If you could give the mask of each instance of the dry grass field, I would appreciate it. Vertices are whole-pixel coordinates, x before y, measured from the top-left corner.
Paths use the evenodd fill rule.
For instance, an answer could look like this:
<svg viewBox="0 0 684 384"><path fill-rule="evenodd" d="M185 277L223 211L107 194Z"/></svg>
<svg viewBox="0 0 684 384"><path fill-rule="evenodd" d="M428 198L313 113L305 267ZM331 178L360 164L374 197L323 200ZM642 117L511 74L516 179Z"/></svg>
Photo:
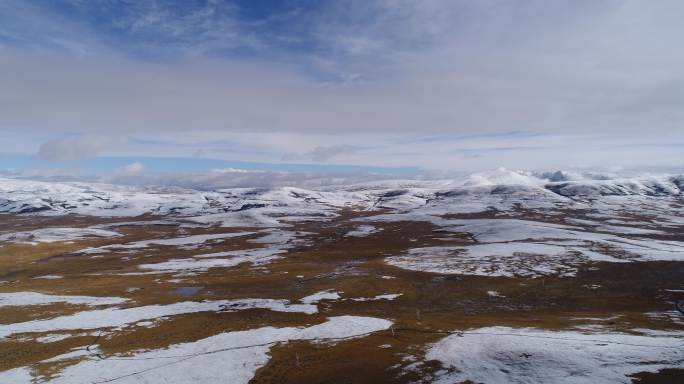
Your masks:
<svg viewBox="0 0 684 384"><path fill-rule="evenodd" d="M225 300L264 298L296 303L310 295L325 291L337 293L337 297L315 301L316 313L284 312L263 308L236 310L217 304L200 311L185 311L157 317L153 311L133 320L102 326L61 326L61 320L78 313L110 307L57 301L38 305L12 305L0 307L0 370L9 372L24 366L36 380L49 380L80 361L134 358L141 351L163 349L171 345L195 342L218 334L262 328L309 327L338 316L370 317L391 320L391 327L359 336L334 340L296 340L268 344L268 361L256 369L251 383L398 383L431 382L446 371L442 363L426 358L426 348L449 334L494 326L538 329L633 333L646 329L683 334L684 322L673 310L672 302L683 300L684 267L681 262L656 261L633 263L588 262L580 267L574 277L543 276L538 278L441 274L408 270L386 264L385 258L418 247L471 245L474 241L469 233L450 233L449 238L433 224L418 221L372 222L376 230L364 236L346 236L366 214L348 211L331 220L299 223L285 230L275 229L267 232L273 237L284 231L299 234L287 249L269 262L210 267L199 270L143 270L139 266L191 259L193 255L271 248L269 241L255 242L266 233L258 228L185 227L181 225L155 225L152 217L136 218L154 224L117 226L119 237L32 244L9 243L0 248L0 293L33 292L54 295L124 298L117 308L155 307L181 303L210 303ZM147 244L144 248L119 248L115 246L150 239L163 239L242 232L240 236L207 241L195 246ZM643 374L635 367L633 381L640 383L672 383L684 379L680 359L679 366ZM102 377L109 382L128 382L141 375L141 382L154 382L155 369L163 371L177 360L147 364L143 370ZM21 216L3 215L3 227L18 231L36 229L36 223ZM76 228L112 222L101 218L66 217L51 222ZM15 324L28 324L40 320L39 327L13 331ZM109 250L101 253L82 250L110 246ZM397 295L389 299L373 299L383 295ZM203 351L221 356L221 351Z"/></svg>

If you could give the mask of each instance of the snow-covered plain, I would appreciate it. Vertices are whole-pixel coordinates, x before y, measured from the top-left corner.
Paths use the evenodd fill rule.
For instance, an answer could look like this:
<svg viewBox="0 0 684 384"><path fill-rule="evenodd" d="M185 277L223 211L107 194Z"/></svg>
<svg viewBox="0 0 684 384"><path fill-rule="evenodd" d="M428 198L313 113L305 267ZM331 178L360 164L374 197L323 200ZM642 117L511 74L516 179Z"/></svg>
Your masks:
<svg viewBox="0 0 684 384"><path fill-rule="evenodd" d="M551 331L535 329L519 329L504 327L490 327L470 330L461 334L450 335L431 346L427 351L426 359L439 361L447 369L440 372L435 383L454 383L469 380L474 382L495 383L542 383L559 382L576 384L631 383L631 379L625 375L646 371L653 372L665 368L681 368L684 363L684 336L679 332L663 332L656 335L636 335L616 333L600 333L590 334L568 331Z"/></svg>
<svg viewBox="0 0 684 384"><path fill-rule="evenodd" d="M57 384L62 383L74 384L101 382L114 380L118 383L248 383L258 368L266 364L269 359L268 352L273 344L299 340L308 340L314 342L323 342L363 336L373 332L387 329L392 325L391 321L377 318L352 316L339 316L329 318L326 322L308 327L292 327L282 328L266 327L244 331L230 332L223 333L193 342L172 345L166 348L101 359L94 352L83 361L66 368L49 382ZM21 384L32 383L31 373L28 368L22 367L0 373L0 382Z"/></svg>
<svg viewBox="0 0 684 384"><path fill-rule="evenodd" d="M85 296L63 295L49 295L36 292L13 292L9 293L0 293L0 307L13 306L44 305L63 302L63 303L93 306L106 305L113 305L125 303L129 299L114 297L101 297Z"/></svg>
<svg viewBox="0 0 684 384"><path fill-rule="evenodd" d="M614 262L666 260L684 261L684 242L622 237L617 235L587 231L582 228L527 220L509 219L473 219L469 220L436 218L433 222L454 233L470 233L476 242L471 245L417 248L411 249L404 255L398 255L386 258L389 264L411 270L451 274L466 274L492 276L523 276L534 277L552 274L571 277L576 271L578 266L591 261L603 261ZM391 215L383 215L384 219Z"/></svg>
<svg viewBox="0 0 684 384"><path fill-rule="evenodd" d="M195 235L176 238L163 239L145 240L124 244L119 247L125 248L143 248L152 245L156 245L180 247L192 247L212 241L217 240L221 240L229 238L245 236L253 234L255 232L239 232L235 233L229 233L211 234ZM120 246L111 246L115 248Z"/></svg>
<svg viewBox="0 0 684 384"><path fill-rule="evenodd" d="M304 243L300 237L304 234L297 232L280 229L274 232L267 232L258 238L249 240L249 242L261 245L260 247L229 251L195 255L189 258L173 259L159 263L139 265L139 268L160 273L169 273L173 272L190 273L205 271L212 268L224 268L236 266L246 262L255 265L262 265L279 258L291 248ZM254 234L245 231L243 235Z"/></svg>
<svg viewBox="0 0 684 384"><path fill-rule="evenodd" d="M85 329L91 329L126 326L143 320L156 319L168 316L207 311L233 311L259 308L282 312L297 312L309 314L316 313L318 309L315 305L307 304L290 304L287 300L265 299L240 299L240 300L194 301L181 302L164 305L153 305L125 308L109 308L79 312L50 319L42 319L10 324L0 324L0 339L13 334Z"/></svg>
<svg viewBox="0 0 684 384"><path fill-rule="evenodd" d="M99 247L92 247L84 249L78 252L90 254L106 253L118 249L135 249L146 248L152 245L161 246L168 246L183 249L194 249L206 243L237 237L248 236L256 233L254 232L236 232L234 233L202 234L172 238L144 240L121 244L116 244Z"/></svg>
<svg viewBox="0 0 684 384"><path fill-rule="evenodd" d="M597 262L621 263L660 260L684 261L684 242L680 241L684 223L684 177L674 175L629 177L593 174L516 172L501 169L456 180L391 180L308 190L294 187L225 189L208 192L174 188L129 187L100 184L41 182L0 178L0 213L49 216L73 214L98 218L131 217L126 223L99 224L84 228L52 227L16 232L5 226L0 234L0 248L14 242L37 243L117 237L126 232L120 225L174 225L180 232L168 238L156 231L147 238L82 249L69 255L97 263L104 256L110 264L119 256L127 264L115 276L152 276L155 284L180 283L183 277L198 277L210 268L225 268L247 263L267 271L269 261L295 256L293 249L310 245L321 234L300 232L294 224L312 222L303 230L325 226L345 208L364 213L344 224L344 229L324 240L363 244L357 237L383 238L394 231L387 223L424 222L435 227L431 238L411 239L415 245L397 252L380 254L382 268L395 269L376 276L384 284L400 284L403 272L393 267L437 274L457 274L530 278L549 275L572 278L582 266ZM591 325L584 329L599 334L497 327L477 329L441 340L427 349L427 358L440 361L447 369L438 373L436 381L448 383L469 380L489 382L573 382L578 383L627 382L625 374L684 365L682 333L636 334L604 333ZM55 383L101 382L112 379L122 383L182 382L247 382L268 360L271 345L292 340L360 336L392 326L390 320L338 315L319 325L283 328L263 327L244 331L223 333L200 340L171 345L166 348L99 357L96 346L88 350L80 347L48 360L72 362L52 379ZM257 309L305 314L312 320L329 305L397 299L403 293L344 295L333 285L318 285L288 299L205 300L134 306L132 298L56 295L29 292L0 293L0 308L64 303L97 307L51 318L39 317L12 324L0 324L0 343L19 337L52 344L70 337L133 327L153 327L160 320L187 313ZM36 283L68 283L73 277L66 271L45 269L33 274ZM0 382L31 383L34 372L27 366L0 373ZM235 227L238 232L189 235L188 228ZM649 318L680 324L677 311L646 313ZM334 273L303 277L307 270L294 272L298 284L332 277ZM507 300L508 292L482 289L490 302ZM397 306L414 299L410 290L392 286L391 291L406 292L405 300L397 300ZM237 236L243 249L223 248ZM377 285L372 292L388 292L390 288ZM183 256L172 256L174 249L183 249ZM166 282L165 273L178 273ZM141 262L150 252L154 258Z"/></svg>
<svg viewBox="0 0 684 384"><path fill-rule="evenodd" d="M30 231L19 232L15 232L4 234L0 234L0 243L7 242L35 244L79 240L91 238L107 238L120 236L120 234L114 231L94 228L76 228L55 227L51 228L43 228Z"/></svg>
<svg viewBox="0 0 684 384"><path fill-rule="evenodd" d="M203 271L216 267L231 267L247 261L257 265L275 259L291 247L291 238L297 237L283 228L294 222L327 220L338 215L338 210L345 207L363 210L390 209L384 213L362 217L357 228L346 233L348 237L366 236L377 231L373 222L426 221L447 232L472 234L472 245L419 248L388 257L388 264L412 270L441 273L536 277L550 274L573 275L580 265L595 261L684 260L684 242L660 240L648 236L662 235L684 228L684 176L656 176L622 177L592 173L581 174L569 172L534 173L499 169L494 171L474 174L459 180L391 180L312 190L290 187L266 189L236 188L209 192L177 189L161 189L77 183L52 183L0 178L0 212L48 215L71 213L96 216L134 216L144 214L165 215L164 221L240 227L262 227L281 228L254 240L267 246L238 253L228 253L169 260L161 263L140 265L144 270L162 272ZM170 246L193 249L207 242L237 236L251 235L256 232L239 232L231 234L198 235L167 239L145 240L82 250L94 254L118 249L136 249L151 246ZM89 236L115 236L116 232L93 228L48 228L30 232L1 234L0 241L51 241ZM494 217L464 219L450 216L461 214L487 214Z"/></svg>

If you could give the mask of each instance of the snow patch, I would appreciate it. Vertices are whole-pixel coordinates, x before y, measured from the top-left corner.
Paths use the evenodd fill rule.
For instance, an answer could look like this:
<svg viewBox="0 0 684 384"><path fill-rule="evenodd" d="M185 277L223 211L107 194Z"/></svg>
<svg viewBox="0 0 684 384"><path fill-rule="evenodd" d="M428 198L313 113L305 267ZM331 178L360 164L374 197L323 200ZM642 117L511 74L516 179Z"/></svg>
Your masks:
<svg viewBox="0 0 684 384"><path fill-rule="evenodd" d="M371 234L378 232L378 230L376 227L369 225L360 225L354 230L350 231L345 234L346 237L365 237Z"/></svg>
<svg viewBox="0 0 684 384"><path fill-rule="evenodd" d="M63 302L63 303L93 306L108 305L115 305L124 303L129 300L125 298L111 297L77 296L69 295L48 295L36 292L13 292L11 293L0 293L0 307L13 306L21 306L44 305Z"/></svg>
<svg viewBox="0 0 684 384"><path fill-rule="evenodd" d="M305 297L301 298L300 302L307 304L313 304L323 300L337 300L341 298L340 293L336 291L330 290L324 290L326 291L321 291Z"/></svg>
<svg viewBox="0 0 684 384"><path fill-rule="evenodd" d="M286 328L265 327L251 330L223 333L193 342L176 344L165 348L100 359L93 357L66 368L49 382L56 384L63 384L101 382L116 379L116 382L125 384L161 382L176 383L248 383L258 369L268 363L270 347L275 344L298 340L321 342L364 336L370 333L387 329L392 325L391 321L377 318L350 316L329 317L325 323L303 328L290 327ZM29 368L23 367L0 373L0 381L20 384L32 382ZM74 351L71 356L89 357L80 351Z"/></svg>
<svg viewBox="0 0 684 384"><path fill-rule="evenodd" d="M374 297L366 298L352 298L349 300L362 302L367 301L388 300L393 300L403 295L402 293L397 293L399 294L386 294L378 295Z"/></svg>
<svg viewBox="0 0 684 384"><path fill-rule="evenodd" d="M43 228L29 231L0 234L0 242L9 242L31 244L59 242L66 241L81 240L91 238L107 238L121 236L116 232L108 230L93 228L79 228L55 227L53 228Z"/></svg>
<svg viewBox="0 0 684 384"><path fill-rule="evenodd" d="M627 375L644 371L652 372L665 368L678 368L684 360L684 339L681 333L672 332L660 337L612 333L590 334L568 331L550 331L534 329L518 329L503 327L487 327L449 336L430 346L425 359L440 361L447 369L434 382L439 383L451 383L469 380L474 382L503 383L560 382L582 384L632 383Z"/></svg>
<svg viewBox="0 0 684 384"><path fill-rule="evenodd" d="M156 319L167 316L208 311L233 311L260 308L281 312L296 312L310 314L317 313L317 306L308 304L290 304L288 300L265 299L242 299L238 300L205 301L199 302L192 301L175 303L166 305L154 305L126 308L110 308L80 312L71 315L67 315L45 320L33 320L25 322L12 324L0 324L0 338L19 333L44 332L79 329L92 329L124 326L144 320Z"/></svg>

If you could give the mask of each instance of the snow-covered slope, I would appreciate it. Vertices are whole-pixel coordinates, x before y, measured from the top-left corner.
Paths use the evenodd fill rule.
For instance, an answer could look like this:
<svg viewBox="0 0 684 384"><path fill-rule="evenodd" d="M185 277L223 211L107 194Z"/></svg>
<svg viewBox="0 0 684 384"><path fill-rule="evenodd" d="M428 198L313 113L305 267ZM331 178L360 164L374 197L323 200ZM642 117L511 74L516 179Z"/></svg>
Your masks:
<svg viewBox="0 0 684 384"><path fill-rule="evenodd" d="M337 208L352 204L358 199L353 193L337 192L320 192L291 187L272 189L242 188L205 192L183 189L138 188L101 184L69 183L56 183L9 179L0 179L0 212L5 213L42 215L46 216L72 214L108 217L131 217L145 214L182 216L190 218L200 216L206 221L224 221L239 222L244 225L279 224L273 217L292 218L320 218L332 215Z"/></svg>
<svg viewBox="0 0 684 384"><path fill-rule="evenodd" d="M564 172L539 173L521 172L500 169L490 172L474 174L460 180L435 180L431 181L401 180L382 181L310 190L292 187L282 187L270 189L248 188L225 189L209 192L172 188L151 188L129 187L100 184L43 182L12 179L0 179L0 212L20 214L54 215L73 214L114 217L119 216L136 216L146 214L193 217L202 222L220 222L226 225L240 224L277 225L283 221L317 219L333 216L338 209L345 207L364 210L386 208L402 211L419 210L425 213L461 213L491 210L506 211L518 208L538 209L573 206L580 207L605 201L614 203L616 197L630 204L644 204L655 198L681 199L684 189L684 176L650 176L627 178L593 174L582 175Z"/></svg>

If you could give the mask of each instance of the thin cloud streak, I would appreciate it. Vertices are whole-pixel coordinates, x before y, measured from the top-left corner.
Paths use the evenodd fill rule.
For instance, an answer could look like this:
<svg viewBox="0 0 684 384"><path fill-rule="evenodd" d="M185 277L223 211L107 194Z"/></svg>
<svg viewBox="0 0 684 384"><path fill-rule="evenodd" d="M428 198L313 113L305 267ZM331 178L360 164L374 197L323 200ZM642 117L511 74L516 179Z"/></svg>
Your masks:
<svg viewBox="0 0 684 384"><path fill-rule="evenodd" d="M126 142L126 138L116 137L109 135L87 135L75 137L50 140L41 144L36 154L37 158L44 160L59 162L68 161L76 161L96 158L107 150L117 146L122 145Z"/></svg>

